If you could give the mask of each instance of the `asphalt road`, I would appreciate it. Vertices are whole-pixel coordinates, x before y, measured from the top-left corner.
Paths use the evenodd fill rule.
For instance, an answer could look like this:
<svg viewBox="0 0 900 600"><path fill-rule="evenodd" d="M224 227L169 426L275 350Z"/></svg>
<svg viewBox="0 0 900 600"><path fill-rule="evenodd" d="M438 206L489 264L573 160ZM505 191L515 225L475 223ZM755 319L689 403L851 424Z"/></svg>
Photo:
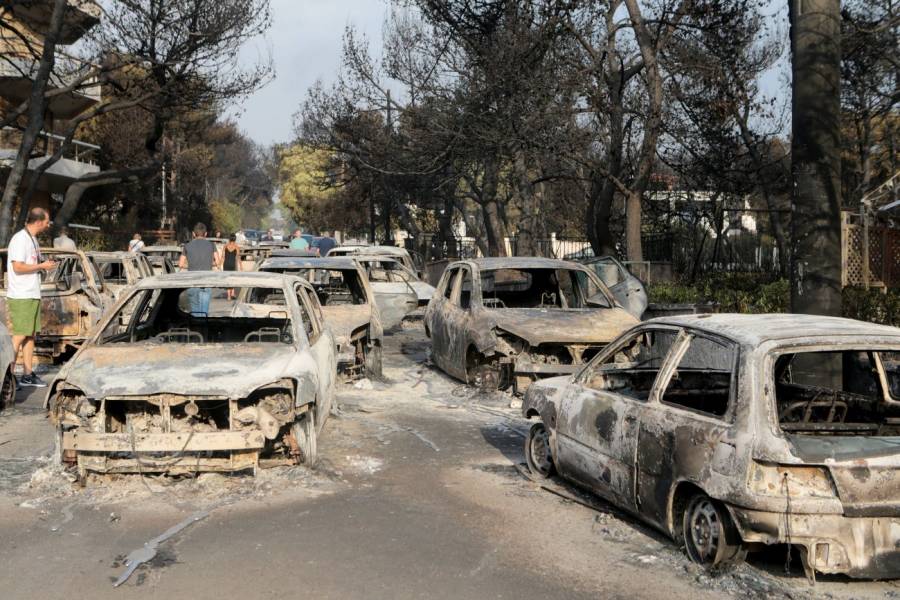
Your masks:
<svg viewBox="0 0 900 600"><path fill-rule="evenodd" d="M675 544L588 496L577 496L600 510L564 498L525 479L515 467L522 462L522 433L528 425L507 407L509 396L483 396L445 377L427 364L427 342L419 326L388 336L384 382L375 382L371 390L344 385L338 393L340 412L330 418L319 442L320 462L314 473L300 467L263 470L257 478L212 475L176 480L139 476L95 478L79 489L48 463L53 436L41 407L43 393L21 394L17 406L0 414L0 599L172 597L176 598L519 598L815 598L900 598L900 586L892 582L857 582L836 577L810 587L795 564L785 576L783 554L751 557L750 563L713 576L690 564ZM117 589L111 584L124 571L123 557L193 515L201 517L159 544L155 556ZM578 492L557 481L552 488L570 495Z"/></svg>

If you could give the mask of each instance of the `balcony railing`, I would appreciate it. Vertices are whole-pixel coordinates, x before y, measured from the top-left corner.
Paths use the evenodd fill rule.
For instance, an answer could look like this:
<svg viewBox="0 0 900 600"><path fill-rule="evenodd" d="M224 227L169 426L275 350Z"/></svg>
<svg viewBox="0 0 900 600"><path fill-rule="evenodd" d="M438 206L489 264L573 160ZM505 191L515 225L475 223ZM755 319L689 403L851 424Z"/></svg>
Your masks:
<svg viewBox="0 0 900 600"><path fill-rule="evenodd" d="M71 144L64 152L61 158L75 161L83 164L96 165L97 156L100 146L77 140L72 140ZM66 137L47 132L41 132L30 157L35 158L53 155L64 142ZM21 130L6 126L0 132L0 149L18 149L21 144L22 136Z"/></svg>

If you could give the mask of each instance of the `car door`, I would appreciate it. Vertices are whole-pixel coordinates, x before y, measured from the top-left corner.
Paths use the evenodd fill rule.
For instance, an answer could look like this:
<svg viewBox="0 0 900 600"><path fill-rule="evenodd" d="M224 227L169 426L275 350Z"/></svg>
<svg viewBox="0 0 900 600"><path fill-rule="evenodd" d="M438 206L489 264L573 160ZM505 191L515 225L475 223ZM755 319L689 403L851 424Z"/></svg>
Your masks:
<svg viewBox="0 0 900 600"><path fill-rule="evenodd" d="M674 484L687 479L704 488L703 473L711 469L727 476L733 475L736 449L731 429L733 399L736 393L738 354L737 345L726 339L684 330L679 337L659 377L650 399L641 409L636 458L637 482L636 504L639 511L651 522L666 527L669 499Z"/></svg>
<svg viewBox="0 0 900 600"><path fill-rule="evenodd" d="M393 276L389 270L382 268L380 261L365 261L364 264L371 287L382 318L382 325L386 330L399 324L406 315L418 308L418 297L414 289L405 281Z"/></svg>
<svg viewBox="0 0 900 600"><path fill-rule="evenodd" d="M445 270L439 283L439 294L434 295L426 311L426 323L428 327L432 343L432 359L437 365L446 370L446 360L448 356L449 342L449 334L445 311L445 306L453 296L457 282L458 266Z"/></svg>
<svg viewBox="0 0 900 600"><path fill-rule="evenodd" d="M588 262L588 267L592 269L606 285L618 303L639 320L648 306L648 299L645 288L642 282L625 268L621 263L608 255Z"/></svg>
<svg viewBox="0 0 900 600"><path fill-rule="evenodd" d="M472 270L469 266L464 265L459 268L459 272L452 296L446 303L444 313L447 324L448 350L448 360L455 375L464 379L467 375L467 352L474 340L481 333L474 329L475 291L474 288Z"/></svg>
<svg viewBox="0 0 900 600"><path fill-rule="evenodd" d="M320 428L330 411L333 403L336 374L335 347L334 339L330 331L325 329L318 301L314 294L310 294L304 285L297 283L294 287L300 313L301 320L309 342L310 352L315 363L318 376L317 399L318 403L317 412L318 425Z"/></svg>
<svg viewBox="0 0 900 600"><path fill-rule="evenodd" d="M633 511L635 507L635 459L641 410L650 397L652 389L677 336L677 330L666 328L643 328L628 334L601 355L573 379L565 393L557 424L557 451L558 465L563 476L580 482L622 507Z"/></svg>

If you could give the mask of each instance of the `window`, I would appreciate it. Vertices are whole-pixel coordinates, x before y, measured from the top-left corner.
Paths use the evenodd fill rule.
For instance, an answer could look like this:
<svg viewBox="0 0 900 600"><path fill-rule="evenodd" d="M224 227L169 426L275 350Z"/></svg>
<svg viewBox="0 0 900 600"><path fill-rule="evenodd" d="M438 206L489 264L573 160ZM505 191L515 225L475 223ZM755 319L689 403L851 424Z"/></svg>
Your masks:
<svg viewBox="0 0 900 600"><path fill-rule="evenodd" d="M619 265L615 262L609 259L602 259L590 264L590 266L607 287L612 287L624 281L626 277Z"/></svg>
<svg viewBox="0 0 900 600"><path fill-rule="evenodd" d="M662 402L713 416L720 417L726 414L731 396L732 381L736 352L734 345L722 343L703 337L693 337L679 363L672 375L661 398Z"/></svg>
<svg viewBox="0 0 900 600"><path fill-rule="evenodd" d="M779 423L783 431L808 435L835 435L875 436L900 434L900 425L896 418L897 412L885 404L885 395L894 396L896 384L898 352L861 349L781 354L775 361L773 374ZM878 368L879 361L883 367L888 384L887 395L882 386Z"/></svg>
<svg viewBox="0 0 900 600"><path fill-rule="evenodd" d="M658 373L677 336L677 332L670 330L646 330L638 333L621 344L599 363L590 367L584 378L584 384L588 387L599 390L609 391L643 401L647 400Z"/></svg>
<svg viewBox="0 0 900 600"><path fill-rule="evenodd" d="M463 309L467 310L470 309L472 292L473 281L470 269L466 268L461 268L460 271L461 282L460 286L459 305Z"/></svg>
<svg viewBox="0 0 900 600"><path fill-rule="evenodd" d="M497 309L506 308L547 308L578 309L601 306L608 307L609 303L604 295L594 298L601 291L584 270L537 268L530 269L505 268L481 272L482 301L485 307Z"/></svg>
<svg viewBox="0 0 900 600"><path fill-rule="evenodd" d="M444 285L443 294L445 299L451 300L456 279L456 276L460 270L455 268L447 272L444 278Z"/></svg>
<svg viewBox="0 0 900 600"><path fill-rule="evenodd" d="M210 288L164 288L134 292L109 322L100 337L100 344L119 343L169 344L174 343L209 344L256 343L293 343L290 315L281 298L281 304L249 303L242 301L231 301L227 299L228 288L214 287ZM271 298L281 291L272 288L237 288L239 298Z"/></svg>
<svg viewBox="0 0 900 600"><path fill-rule="evenodd" d="M315 324L315 320L310 311L310 301L307 297L307 293L303 286L298 285L295 289L300 310L302 324L310 344L314 344L318 338L318 332Z"/></svg>
<svg viewBox="0 0 900 600"><path fill-rule="evenodd" d="M125 265L120 262L100 262L98 265L103 278L106 282L116 285L128 285L128 280Z"/></svg>

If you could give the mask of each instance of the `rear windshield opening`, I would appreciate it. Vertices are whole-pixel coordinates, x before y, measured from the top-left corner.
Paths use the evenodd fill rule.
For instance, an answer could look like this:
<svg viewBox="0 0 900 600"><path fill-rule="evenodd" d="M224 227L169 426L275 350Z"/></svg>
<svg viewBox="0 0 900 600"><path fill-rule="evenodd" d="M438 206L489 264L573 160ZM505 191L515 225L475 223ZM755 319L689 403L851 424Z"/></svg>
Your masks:
<svg viewBox="0 0 900 600"><path fill-rule="evenodd" d="M313 285L321 305L326 306L353 305L363 305L367 303L365 289L357 271L353 270L336 270L320 268L286 269L266 268L264 270L296 275L305 279Z"/></svg>
<svg viewBox="0 0 900 600"><path fill-rule="evenodd" d="M893 401L900 400L900 351L845 350L843 351L809 352L781 355L776 360L774 370L777 412L780 426L784 432L819 435L888 436L900 435L900 408Z"/></svg>
<svg viewBox="0 0 900 600"><path fill-rule="evenodd" d="M282 289L253 287L239 288L214 288L169 288L139 291L133 294L108 323L99 339L99 344L134 343L168 344L175 343L205 344L218 343L245 343L252 344L269 343L290 344L294 342L289 309Z"/></svg>
<svg viewBox="0 0 900 600"><path fill-rule="evenodd" d="M484 306L491 309L514 308L551 308L576 309L609 305L605 296L597 285L582 271L544 268L528 269L507 268L481 272L482 301Z"/></svg>

